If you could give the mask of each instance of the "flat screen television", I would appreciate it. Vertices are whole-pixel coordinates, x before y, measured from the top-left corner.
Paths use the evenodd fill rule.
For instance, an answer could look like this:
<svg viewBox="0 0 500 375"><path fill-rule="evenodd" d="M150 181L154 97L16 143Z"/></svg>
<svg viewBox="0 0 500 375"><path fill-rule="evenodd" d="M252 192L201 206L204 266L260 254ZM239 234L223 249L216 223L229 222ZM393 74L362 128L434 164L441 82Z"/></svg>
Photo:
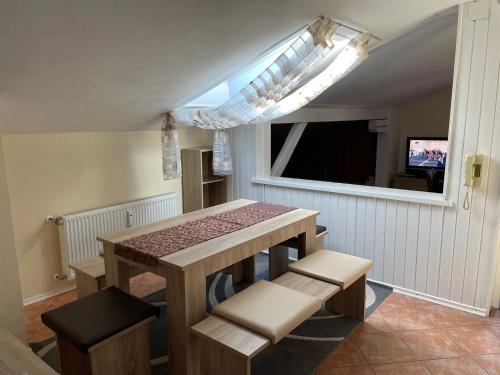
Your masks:
<svg viewBox="0 0 500 375"><path fill-rule="evenodd" d="M448 156L448 139L445 137L407 137L406 169L445 169Z"/></svg>

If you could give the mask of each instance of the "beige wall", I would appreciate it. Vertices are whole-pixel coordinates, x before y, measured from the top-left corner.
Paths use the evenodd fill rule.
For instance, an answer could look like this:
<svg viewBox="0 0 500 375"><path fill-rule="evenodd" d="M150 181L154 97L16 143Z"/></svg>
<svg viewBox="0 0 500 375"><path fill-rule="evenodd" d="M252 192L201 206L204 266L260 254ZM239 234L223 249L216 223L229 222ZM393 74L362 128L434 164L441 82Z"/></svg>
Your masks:
<svg viewBox="0 0 500 375"><path fill-rule="evenodd" d="M395 149L400 151L396 156L397 159L395 164L399 171L404 171L406 159L406 141L408 136L426 136L431 137L433 136L444 137L448 136L450 110L451 102L451 87L425 97L395 108L392 113L399 136L399 146Z"/></svg>
<svg viewBox="0 0 500 375"><path fill-rule="evenodd" d="M0 240L0 324L12 332L23 341L26 339L25 332L24 311L22 306L21 291L18 266L16 257L10 210L10 206L4 164L4 156L2 139L0 136Z"/></svg>
<svg viewBox="0 0 500 375"><path fill-rule="evenodd" d="M5 162L12 212L15 242L20 271L23 299L67 288L71 286L65 281L53 281L52 275L61 271L57 226L44 222L45 216L61 214L174 191L181 197L181 180L163 181L161 166L161 139L159 130L138 132L66 133L48 134L4 135ZM181 146L211 145L210 132L197 129L180 129L179 133Z"/></svg>

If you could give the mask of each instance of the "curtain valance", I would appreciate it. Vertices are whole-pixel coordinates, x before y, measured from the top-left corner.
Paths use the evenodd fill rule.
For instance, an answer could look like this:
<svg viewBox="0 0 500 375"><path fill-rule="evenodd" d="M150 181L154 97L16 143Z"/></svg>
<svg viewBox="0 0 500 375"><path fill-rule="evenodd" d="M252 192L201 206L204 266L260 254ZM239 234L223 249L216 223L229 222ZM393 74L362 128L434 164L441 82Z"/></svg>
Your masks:
<svg viewBox="0 0 500 375"><path fill-rule="evenodd" d="M171 150L176 138L175 126L193 126L206 129L214 129L216 133L214 139L214 172L220 174L230 174L232 170L229 141L226 129L240 125L264 123L297 110L314 99L326 89L347 74L367 56L366 47L372 35L355 32L349 37L338 32L340 25L328 17L320 17L295 39L281 55L255 79L250 82L237 93L220 106L211 108L176 108L168 114L163 132L164 146L164 175L166 179L180 177L180 157L175 164L171 158L178 153ZM215 150L225 150L216 154ZM174 149L179 149L178 142Z"/></svg>

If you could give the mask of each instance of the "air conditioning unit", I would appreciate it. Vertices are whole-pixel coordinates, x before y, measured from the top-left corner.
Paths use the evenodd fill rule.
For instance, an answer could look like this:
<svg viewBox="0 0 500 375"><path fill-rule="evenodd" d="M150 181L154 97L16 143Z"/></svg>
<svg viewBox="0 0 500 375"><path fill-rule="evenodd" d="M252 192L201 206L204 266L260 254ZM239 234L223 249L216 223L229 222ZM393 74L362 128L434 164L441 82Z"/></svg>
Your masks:
<svg viewBox="0 0 500 375"><path fill-rule="evenodd" d="M380 133L387 132L388 130L388 123L387 119L378 119L376 120L369 120L369 131L375 133Z"/></svg>

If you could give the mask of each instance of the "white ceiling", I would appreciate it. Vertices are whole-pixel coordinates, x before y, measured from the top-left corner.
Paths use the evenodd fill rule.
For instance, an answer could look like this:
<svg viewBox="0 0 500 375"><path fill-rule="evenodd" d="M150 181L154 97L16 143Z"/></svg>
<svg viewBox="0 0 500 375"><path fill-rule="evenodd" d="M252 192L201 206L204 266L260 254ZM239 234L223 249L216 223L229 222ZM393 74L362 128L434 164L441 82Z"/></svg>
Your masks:
<svg viewBox="0 0 500 375"><path fill-rule="evenodd" d="M134 0L0 0L0 131L9 133L30 132L116 130L143 129L158 125L159 116L180 103L203 92L243 66L253 58L320 14L324 14L373 33L388 40L421 22L433 14L456 4L460 0L298 0L280 1L258 0L149 0L145 2Z"/></svg>
<svg viewBox="0 0 500 375"><path fill-rule="evenodd" d="M458 7L455 7L434 17L418 27L403 35L381 46L370 53L370 58L343 79L328 89L314 101L311 105L332 106L347 105L388 106L399 105L442 89L451 86L453 79L453 75L456 39L458 15Z"/></svg>

